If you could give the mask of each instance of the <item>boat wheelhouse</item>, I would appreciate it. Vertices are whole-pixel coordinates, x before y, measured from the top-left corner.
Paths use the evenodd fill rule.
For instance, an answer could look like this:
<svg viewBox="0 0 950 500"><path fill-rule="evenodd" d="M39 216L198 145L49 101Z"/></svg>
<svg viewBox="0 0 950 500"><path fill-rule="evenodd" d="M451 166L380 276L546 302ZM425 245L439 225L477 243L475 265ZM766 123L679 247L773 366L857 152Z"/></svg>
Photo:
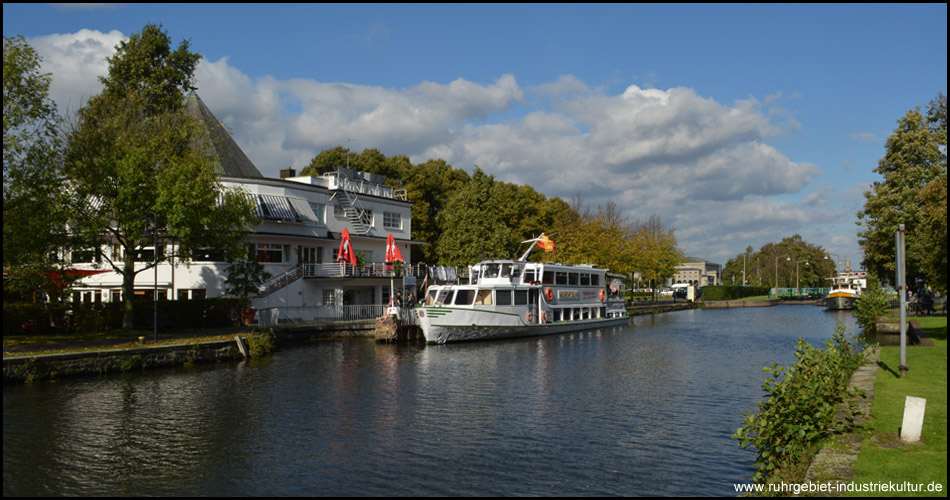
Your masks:
<svg viewBox="0 0 950 500"><path fill-rule="evenodd" d="M619 277L593 265L526 262L526 256L542 237L526 242L533 245L519 260L489 260L470 267L469 284L430 285L423 301L415 311L427 342L433 343L543 335L625 324L628 320L625 307L624 286Z"/></svg>

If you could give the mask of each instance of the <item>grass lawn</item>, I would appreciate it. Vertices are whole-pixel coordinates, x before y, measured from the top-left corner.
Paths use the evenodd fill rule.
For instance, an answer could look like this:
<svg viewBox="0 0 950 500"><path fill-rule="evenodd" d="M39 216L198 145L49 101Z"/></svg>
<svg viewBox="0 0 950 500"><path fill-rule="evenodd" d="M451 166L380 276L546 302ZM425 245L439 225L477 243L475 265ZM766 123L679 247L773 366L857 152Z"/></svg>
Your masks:
<svg viewBox="0 0 950 500"><path fill-rule="evenodd" d="M889 483L899 485L906 482L922 488L918 491L877 491L855 492L848 496L947 496L947 317L915 317L934 341L935 347L908 347L906 353L908 375L904 378L899 377L900 346L882 347L881 362L875 384L875 397L871 411L871 419L854 471L854 483L871 484ZM927 399L921 443L916 444L902 444L899 437L906 395ZM928 486L934 483L941 485L941 491L928 491Z"/></svg>

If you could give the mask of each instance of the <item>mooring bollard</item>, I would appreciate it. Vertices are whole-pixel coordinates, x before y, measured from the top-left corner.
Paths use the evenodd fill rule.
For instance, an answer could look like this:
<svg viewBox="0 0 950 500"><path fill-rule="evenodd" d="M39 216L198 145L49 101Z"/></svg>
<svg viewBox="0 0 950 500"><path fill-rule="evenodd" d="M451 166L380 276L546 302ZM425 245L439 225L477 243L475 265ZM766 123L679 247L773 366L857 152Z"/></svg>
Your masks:
<svg viewBox="0 0 950 500"><path fill-rule="evenodd" d="M139 336L138 338L138 342L140 345L144 345L145 341L145 337L143 336Z"/></svg>
<svg viewBox="0 0 950 500"><path fill-rule="evenodd" d="M926 399L910 396L906 396L903 418L900 436L902 441L911 443L919 441L922 433L922 427L926 404Z"/></svg>

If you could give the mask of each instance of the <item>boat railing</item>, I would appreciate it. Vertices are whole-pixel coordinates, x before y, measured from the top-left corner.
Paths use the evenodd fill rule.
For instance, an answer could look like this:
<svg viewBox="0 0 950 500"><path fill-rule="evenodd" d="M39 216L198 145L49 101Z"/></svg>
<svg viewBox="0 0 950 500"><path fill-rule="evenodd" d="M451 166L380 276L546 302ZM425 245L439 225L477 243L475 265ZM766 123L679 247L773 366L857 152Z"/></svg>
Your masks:
<svg viewBox="0 0 950 500"><path fill-rule="evenodd" d="M426 276L426 266L421 264L413 265L401 265L398 270L392 264L380 263L368 263L358 267L348 263L328 263L307 263L301 264L304 278L324 278L355 277L378 278L400 278L409 276L421 278Z"/></svg>

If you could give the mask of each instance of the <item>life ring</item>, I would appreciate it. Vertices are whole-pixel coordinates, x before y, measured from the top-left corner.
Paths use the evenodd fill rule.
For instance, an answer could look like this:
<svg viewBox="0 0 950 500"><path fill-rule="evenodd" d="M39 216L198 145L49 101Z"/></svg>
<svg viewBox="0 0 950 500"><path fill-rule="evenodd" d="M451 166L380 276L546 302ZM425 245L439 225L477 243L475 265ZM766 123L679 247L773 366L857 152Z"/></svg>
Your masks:
<svg viewBox="0 0 950 500"><path fill-rule="evenodd" d="M599 293L599 296L601 301L605 301L606 297L606 293L604 289L601 289Z"/></svg>
<svg viewBox="0 0 950 500"><path fill-rule="evenodd" d="M553 291L549 286L545 291L545 297L548 301L552 301L554 296Z"/></svg>

